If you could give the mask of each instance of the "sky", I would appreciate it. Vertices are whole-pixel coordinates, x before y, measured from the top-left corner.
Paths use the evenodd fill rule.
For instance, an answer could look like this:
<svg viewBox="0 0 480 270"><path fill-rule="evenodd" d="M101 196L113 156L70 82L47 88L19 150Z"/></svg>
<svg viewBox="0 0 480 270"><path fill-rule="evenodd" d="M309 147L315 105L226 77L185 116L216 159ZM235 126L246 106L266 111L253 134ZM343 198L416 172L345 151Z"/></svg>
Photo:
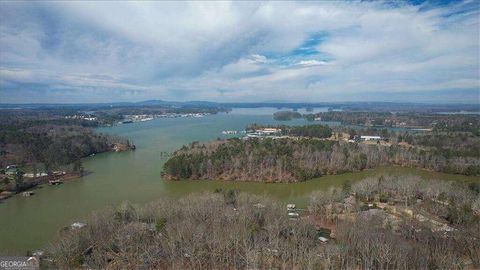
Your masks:
<svg viewBox="0 0 480 270"><path fill-rule="evenodd" d="M480 103L480 33L480 1L391 1L243 2L95 2L91 1L25 2L12 2L0 1L0 103L71 103L137 101L156 99L179 101L199 100L225 102L319 102L376 101L443 103Z"/></svg>

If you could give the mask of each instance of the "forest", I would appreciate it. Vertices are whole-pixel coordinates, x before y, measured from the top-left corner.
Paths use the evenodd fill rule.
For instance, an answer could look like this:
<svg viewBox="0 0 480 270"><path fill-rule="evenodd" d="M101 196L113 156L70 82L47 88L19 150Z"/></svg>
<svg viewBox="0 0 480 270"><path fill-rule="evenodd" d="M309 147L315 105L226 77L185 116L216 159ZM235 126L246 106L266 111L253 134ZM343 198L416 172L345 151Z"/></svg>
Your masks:
<svg viewBox="0 0 480 270"><path fill-rule="evenodd" d="M89 155L113 150L116 144L124 144L130 147L130 142L127 140L106 135L96 133L91 129L85 127L72 125L40 125L22 129L5 129L0 132L0 141L1 153L0 164L4 167L10 164L29 164L40 163L45 165L47 171L54 168L71 163L81 158Z"/></svg>
<svg viewBox="0 0 480 270"><path fill-rule="evenodd" d="M290 111L278 111L273 114L273 117L275 120L284 121L300 118L302 118L302 114L298 113L300 112Z"/></svg>
<svg viewBox="0 0 480 270"><path fill-rule="evenodd" d="M176 151L165 164L163 174L164 178L173 180L186 179L211 179L245 181L286 182L297 182L319 177L323 175L357 171L374 168L386 165L393 165L413 167L442 172L469 175L480 175L480 154L478 150L480 143L479 137L469 133L461 133L441 132L412 134L408 133L392 133L386 132L388 142L368 144L325 139L332 132L329 128L318 126L295 127L279 126L285 134L298 136L286 138L259 138L218 140L207 143L193 143ZM253 125L247 128L258 128L259 126Z"/></svg>
<svg viewBox="0 0 480 270"><path fill-rule="evenodd" d="M65 116L77 113L75 110L62 108L51 108L53 109L30 110L3 110L0 116L0 170L0 192L17 193L33 187L52 178L55 171L65 172L66 177L83 174L83 169L81 158L94 154L110 151L118 151L134 149L134 145L126 139L121 138L95 132L92 128L97 126L104 120L96 121L81 119L64 118ZM9 174L6 167L11 165L16 166L14 174ZM26 173L32 175L29 179L22 177ZM45 173L47 177L40 176Z"/></svg>
<svg viewBox="0 0 480 270"><path fill-rule="evenodd" d="M451 131L472 132L480 136L480 115L470 114L447 114L412 112L400 112L394 113L386 111L381 112L369 111L330 111L328 112L322 112L314 114L305 114L304 118L308 120L320 119L323 121L333 121L340 122L344 125L373 126L382 127L398 127L421 128L430 128L439 131Z"/></svg>
<svg viewBox="0 0 480 270"><path fill-rule="evenodd" d="M480 201L478 184L455 183L437 180L426 180L411 176L396 177L387 175L369 178L325 191L316 191L312 193L306 209L285 209L286 204L263 197L242 193L235 190L217 190L213 192L197 193L181 198L166 198L141 206L126 203L92 214L85 228L77 229L65 228L49 246L42 262L45 267L67 269L83 267L93 269L143 268L148 269L474 269L480 266L480 244L479 219ZM294 218L286 213L300 213Z"/></svg>

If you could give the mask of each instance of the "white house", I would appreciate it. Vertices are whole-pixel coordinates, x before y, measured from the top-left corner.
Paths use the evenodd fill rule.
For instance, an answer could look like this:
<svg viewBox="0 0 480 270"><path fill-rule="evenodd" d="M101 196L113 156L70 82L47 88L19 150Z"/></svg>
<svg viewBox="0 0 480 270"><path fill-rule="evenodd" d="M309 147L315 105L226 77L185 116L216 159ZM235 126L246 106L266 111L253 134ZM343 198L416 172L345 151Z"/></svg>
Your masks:
<svg viewBox="0 0 480 270"><path fill-rule="evenodd" d="M377 140L381 140L381 137L379 136L361 136L360 139L366 141Z"/></svg>

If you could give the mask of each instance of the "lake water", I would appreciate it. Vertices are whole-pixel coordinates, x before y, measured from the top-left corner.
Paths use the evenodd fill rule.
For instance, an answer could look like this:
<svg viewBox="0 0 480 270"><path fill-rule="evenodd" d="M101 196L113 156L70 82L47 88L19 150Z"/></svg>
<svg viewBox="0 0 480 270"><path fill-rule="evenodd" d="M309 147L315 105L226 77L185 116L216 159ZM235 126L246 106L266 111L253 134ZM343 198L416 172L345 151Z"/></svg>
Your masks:
<svg viewBox="0 0 480 270"><path fill-rule="evenodd" d="M334 185L340 185L347 180L358 179L376 172L371 171L333 176L328 176L315 180L294 184L241 183L214 181L186 181L174 182L161 180L160 174L166 158L161 156L161 152L172 152L185 144L195 141L206 141L226 136L221 134L221 130L240 130L250 123L273 124L280 123L273 120L271 114L236 112L208 116L201 118L188 118L156 119L151 121L128 124L98 129L98 131L130 138L136 145L138 150L118 153L103 153L83 160L84 168L92 173L82 178L70 181L58 186L43 186L35 191L35 196L29 197L15 196L0 203L0 254L22 254L27 251L41 248L52 239L61 228L77 221L86 221L92 211L102 209L108 206L116 206L127 200L134 203L144 203L166 196L178 197L195 191L236 188L241 190L258 194L265 194L284 201L305 204L311 191L327 188ZM306 124L306 120L299 119L281 123L295 125Z"/></svg>
<svg viewBox="0 0 480 270"><path fill-rule="evenodd" d="M264 107L261 107L257 108L233 108L231 112L231 114L247 115L267 115L271 117L275 112L282 111L293 111L293 109L289 108L282 108ZM311 108L308 112L306 108L300 108L296 111L302 114L307 114L323 112L327 112L329 108L325 107L314 107L316 108Z"/></svg>

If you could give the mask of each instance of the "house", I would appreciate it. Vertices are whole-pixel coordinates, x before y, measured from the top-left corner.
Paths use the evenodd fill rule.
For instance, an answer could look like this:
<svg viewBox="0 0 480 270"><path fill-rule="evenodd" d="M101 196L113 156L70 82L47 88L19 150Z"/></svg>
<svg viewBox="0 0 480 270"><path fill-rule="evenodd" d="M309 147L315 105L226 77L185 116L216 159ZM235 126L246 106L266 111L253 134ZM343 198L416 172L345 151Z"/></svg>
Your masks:
<svg viewBox="0 0 480 270"><path fill-rule="evenodd" d="M8 165L7 167L6 165L6 170L13 169L17 169L17 165Z"/></svg>
<svg viewBox="0 0 480 270"><path fill-rule="evenodd" d="M49 176L48 175L48 174L44 172L39 172L35 174L33 173L26 173L25 172L24 177L28 178L41 177Z"/></svg>
<svg viewBox="0 0 480 270"><path fill-rule="evenodd" d="M87 224L79 222L76 222L74 223L70 226L72 230L73 229L80 229L86 226L87 226Z"/></svg>
<svg viewBox="0 0 480 270"><path fill-rule="evenodd" d="M266 135L273 135L281 133L281 129L275 128L263 128L255 131L258 132L259 132Z"/></svg>
<svg viewBox="0 0 480 270"><path fill-rule="evenodd" d="M246 138L275 138L279 137L280 134L281 136L281 129L275 128L260 128L262 129L258 129L253 132L248 132L246 136Z"/></svg>
<svg viewBox="0 0 480 270"><path fill-rule="evenodd" d="M17 166L15 165L9 165L11 166L7 166L5 172L6 175L16 175L18 171L17 168Z"/></svg>
<svg viewBox="0 0 480 270"><path fill-rule="evenodd" d="M256 208L260 209L265 208L265 205L261 204L262 203L259 203L252 205Z"/></svg>
<svg viewBox="0 0 480 270"><path fill-rule="evenodd" d="M287 209L288 211L292 211L296 209L296 205L294 204L287 204Z"/></svg>
<svg viewBox="0 0 480 270"><path fill-rule="evenodd" d="M40 250L37 250L32 252L32 256L37 257L42 257L44 255L44 251Z"/></svg>
<svg viewBox="0 0 480 270"><path fill-rule="evenodd" d="M288 217L291 218L298 218L299 216L299 214L295 212L290 212L289 214L288 212Z"/></svg>
<svg viewBox="0 0 480 270"><path fill-rule="evenodd" d="M379 136L360 136L360 140L366 141L379 140L383 139Z"/></svg>
<svg viewBox="0 0 480 270"><path fill-rule="evenodd" d="M323 243L327 243L328 241L328 239L324 237L320 236L319 238L318 236L318 240L319 240Z"/></svg>

